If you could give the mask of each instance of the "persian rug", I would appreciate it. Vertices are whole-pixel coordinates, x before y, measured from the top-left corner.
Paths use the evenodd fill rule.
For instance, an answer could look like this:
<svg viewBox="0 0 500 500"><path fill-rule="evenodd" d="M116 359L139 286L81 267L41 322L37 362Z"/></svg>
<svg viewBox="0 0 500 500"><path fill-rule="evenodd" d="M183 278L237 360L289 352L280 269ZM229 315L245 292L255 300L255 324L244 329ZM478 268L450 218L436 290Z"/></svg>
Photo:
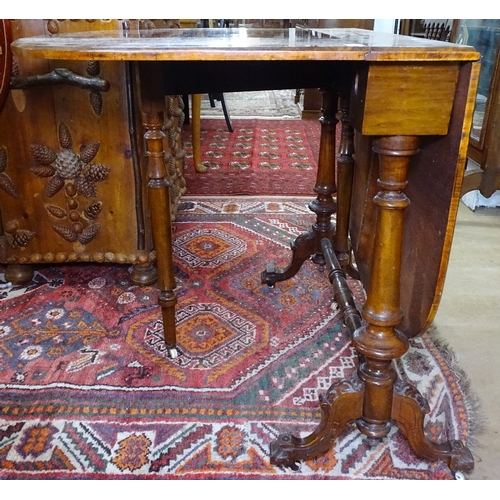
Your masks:
<svg viewBox="0 0 500 500"><path fill-rule="evenodd" d="M286 89L284 90L256 91L248 92L234 92L224 93L224 98L227 110L231 119L244 118L258 118L277 119L281 120L286 119L300 119L301 115L301 111L299 105L294 102L295 90ZM211 107L208 94L202 94L201 103L201 118L223 118L222 107L220 101L215 101L215 107Z"/></svg>
<svg viewBox="0 0 500 500"><path fill-rule="evenodd" d="M178 299L177 313L179 358L167 358L156 288L132 286L127 266L95 264L47 266L38 268L32 282L24 287L5 284L0 266L0 409L0 479L453 479L450 469L442 462L430 463L417 458L396 426L376 447L370 447L354 425L347 427L329 452L318 459L301 462L298 472L269 464L269 445L282 431L305 435L313 431L320 421L318 395L356 370L358 362L333 300L333 294L325 271L308 260L294 278L270 288L260 283L260 272L273 260L278 268L288 264L290 243L314 221L305 198L241 197L186 197L180 207L174 233L174 260ZM410 351L394 365L402 378L414 384L429 402L431 411L426 418L426 434L431 440L468 439L472 428L472 411L461 376L451 356L429 334L411 341ZM360 305L365 297L359 282L349 279L349 284Z"/></svg>
<svg viewBox="0 0 500 500"><path fill-rule="evenodd" d="M202 162L209 170L201 175L194 170L192 151L192 140L190 127L186 125L183 131L184 148L186 153L184 175L186 179L187 195L252 195L315 196L313 189L315 183L317 159L319 151L320 125L317 120L286 120L248 119L232 120L233 132L229 132L224 121L208 119L201 122L201 136L200 143Z"/></svg>

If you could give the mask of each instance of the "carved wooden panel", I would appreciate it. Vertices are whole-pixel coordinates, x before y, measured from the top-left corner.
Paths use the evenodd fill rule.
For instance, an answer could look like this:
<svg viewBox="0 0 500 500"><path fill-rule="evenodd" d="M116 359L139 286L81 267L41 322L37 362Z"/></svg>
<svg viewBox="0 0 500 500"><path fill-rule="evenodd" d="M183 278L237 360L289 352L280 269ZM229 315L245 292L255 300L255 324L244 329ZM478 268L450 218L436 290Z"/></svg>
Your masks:
<svg viewBox="0 0 500 500"><path fill-rule="evenodd" d="M119 62L67 62L25 58L13 61L11 89L0 117L0 210L5 233L0 248L0 261L15 264L85 261L143 264L154 259L144 176L146 159L143 148L142 129L135 90L135 71L133 66ZM182 174L184 158L181 137L181 128L184 118L182 98L176 96L166 96L165 157L172 181L172 213L186 188ZM91 30L115 29L123 24L121 20L12 20L12 39L27 36ZM162 27L171 20L154 21ZM132 26L148 20L130 20Z"/></svg>

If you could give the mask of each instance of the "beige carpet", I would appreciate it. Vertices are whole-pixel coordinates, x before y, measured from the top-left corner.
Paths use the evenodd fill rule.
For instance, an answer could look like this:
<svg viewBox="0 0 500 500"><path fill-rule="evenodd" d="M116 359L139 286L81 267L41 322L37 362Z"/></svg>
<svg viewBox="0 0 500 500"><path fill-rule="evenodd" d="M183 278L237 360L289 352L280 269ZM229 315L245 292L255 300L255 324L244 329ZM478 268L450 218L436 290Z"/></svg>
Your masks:
<svg viewBox="0 0 500 500"><path fill-rule="evenodd" d="M230 118L255 118L278 119L301 119L301 112L299 106L294 102L295 90L286 90L262 91L250 92L239 92L225 93L224 97L226 105ZM215 108L211 107L208 95L203 93L201 107L201 118L223 118L222 107L220 101L215 101Z"/></svg>

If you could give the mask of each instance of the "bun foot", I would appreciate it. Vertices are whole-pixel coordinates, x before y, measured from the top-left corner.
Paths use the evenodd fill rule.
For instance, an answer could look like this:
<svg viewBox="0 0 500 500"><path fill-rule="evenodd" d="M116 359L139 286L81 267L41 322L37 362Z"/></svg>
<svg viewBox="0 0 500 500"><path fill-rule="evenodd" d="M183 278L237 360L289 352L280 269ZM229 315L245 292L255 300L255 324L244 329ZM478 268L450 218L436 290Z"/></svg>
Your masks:
<svg viewBox="0 0 500 500"><path fill-rule="evenodd" d="M141 286L147 286L152 284L156 282L158 277L158 273L156 268L151 264L135 264L130 277L132 282L136 285Z"/></svg>
<svg viewBox="0 0 500 500"><path fill-rule="evenodd" d="M24 285L32 281L34 274L34 269L32 265L9 264L6 269L4 275L6 281L11 283L14 285Z"/></svg>

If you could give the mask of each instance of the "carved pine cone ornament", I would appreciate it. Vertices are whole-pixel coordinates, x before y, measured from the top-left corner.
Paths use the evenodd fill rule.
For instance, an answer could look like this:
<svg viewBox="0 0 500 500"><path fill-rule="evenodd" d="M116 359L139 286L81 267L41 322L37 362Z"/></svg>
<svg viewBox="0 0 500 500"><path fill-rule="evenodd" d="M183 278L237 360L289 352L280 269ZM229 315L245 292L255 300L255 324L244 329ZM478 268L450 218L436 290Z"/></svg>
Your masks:
<svg viewBox="0 0 500 500"><path fill-rule="evenodd" d="M17 198L18 194L17 190L14 184L8 175L4 173L7 167L8 160L7 155L7 150L4 146L0 146L0 189L1 189L12 197Z"/></svg>
<svg viewBox="0 0 500 500"><path fill-rule="evenodd" d="M72 137L68 127L67 126L64 122L60 122L58 128L58 135L59 143L63 149L71 149L72 147Z"/></svg>
<svg viewBox="0 0 500 500"><path fill-rule="evenodd" d="M69 149L65 149L59 153L55 162L55 168L58 175L64 179L73 179L77 177L80 173L82 169L82 165L81 161L79 157L76 153Z"/></svg>
<svg viewBox="0 0 500 500"><path fill-rule="evenodd" d="M7 236L9 244L14 248L18 249L27 246L28 244L33 238L36 234L35 232L27 230L18 230L12 234Z"/></svg>
<svg viewBox="0 0 500 500"><path fill-rule="evenodd" d="M89 94L89 98L91 106L94 112L99 117L102 113L103 103L103 99L100 91L94 90L90 90Z"/></svg>
<svg viewBox="0 0 500 500"><path fill-rule="evenodd" d="M49 213L55 217L61 219L66 217L67 215L66 211L60 207L53 205L47 205L46 208Z"/></svg>
<svg viewBox="0 0 500 500"><path fill-rule="evenodd" d="M11 196L15 198L19 197L18 196L18 193L15 186L12 181L4 172L0 173L0 189L1 189Z"/></svg>
<svg viewBox="0 0 500 500"><path fill-rule="evenodd" d="M87 73L92 76L97 76L100 72L100 62L95 60L92 60L87 62Z"/></svg>
<svg viewBox="0 0 500 500"><path fill-rule="evenodd" d="M103 202L99 201L88 206L84 211L84 215L89 219L94 219L98 216L101 211L102 207L102 203Z"/></svg>
<svg viewBox="0 0 500 500"><path fill-rule="evenodd" d="M37 144L32 144L30 147L31 152L36 162L41 165L47 166L51 164L56 161L57 157L57 153L50 148L46 146Z"/></svg>
<svg viewBox="0 0 500 500"><path fill-rule="evenodd" d="M55 168L50 165L36 165L29 168L31 172L39 177L50 177L54 175L55 173Z"/></svg>
<svg viewBox="0 0 500 500"><path fill-rule="evenodd" d="M58 225L54 224L53 226L52 224L53 229L68 242L73 242L77 241L78 237L78 235L71 229L67 227L62 225Z"/></svg>
<svg viewBox="0 0 500 500"><path fill-rule="evenodd" d="M97 223L84 229L83 229L82 233L78 236L79 243L86 244L93 240L96 235L100 231L101 227L99 223Z"/></svg>
<svg viewBox="0 0 500 500"><path fill-rule="evenodd" d="M16 58L13 57L12 59L12 63L11 76L14 77L18 77L20 73L19 64Z"/></svg>
<svg viewBox="0 0 500 500"><path fill-rule="evenodd" d="M94 142L89 144L81 146L80 151L80 158L83 163L89 163L94 159L98 152L100 147L100 142Z"/></svg>
<svg viewBox="0 0 500 500"><path fill-rule="evenodd" d="M85 177L79 175L74 181L74 183L77 193L82 195L87 198L91 198L97 196L97 191L93 182L92 182Z"/></svg>
<svg viewBox="0 0 500 500"><path fill-rule="evenodd" d="M102 181L108 179L109 174L111 169L105 165L99 164L92 164L88 169L85 174L85 176L89 181L93 183Z"/></svg>
<svg viewBox="0 0 500 500"><path fill-rule="evenodd" d="M55 176L51 178L45 187L45 193L46 197L50 198L52 197L62 189L64 185L64 179L56 175Z"/></svg>

